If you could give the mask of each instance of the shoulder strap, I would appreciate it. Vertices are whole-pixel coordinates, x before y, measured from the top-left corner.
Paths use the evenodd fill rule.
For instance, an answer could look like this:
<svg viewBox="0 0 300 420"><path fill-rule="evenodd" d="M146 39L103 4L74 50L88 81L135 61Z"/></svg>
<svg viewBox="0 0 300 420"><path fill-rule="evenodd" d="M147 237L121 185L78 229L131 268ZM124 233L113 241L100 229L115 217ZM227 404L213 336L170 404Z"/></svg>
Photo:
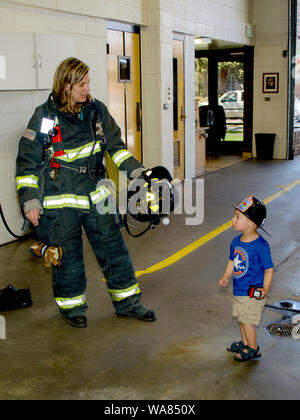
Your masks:
<svg viewBox="0 0 300 420"><path fill-rule="evenodd" d="M100 121L102 121L102 111L97 100L94 100L93 102L93 106L97 108L95 109L97 109Z"/></svg>

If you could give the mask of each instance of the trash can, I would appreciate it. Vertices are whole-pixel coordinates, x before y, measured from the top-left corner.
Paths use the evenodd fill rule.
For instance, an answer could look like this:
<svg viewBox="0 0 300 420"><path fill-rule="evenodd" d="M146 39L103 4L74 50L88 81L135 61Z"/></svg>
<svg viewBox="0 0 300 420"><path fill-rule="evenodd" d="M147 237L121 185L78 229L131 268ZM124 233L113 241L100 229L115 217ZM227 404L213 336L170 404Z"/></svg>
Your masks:
<svg viewBox="0 0 300 420"><path fill-rule="evenodd" d="M257 159L266 160L271 160L273 159L273 155L274 145L276 134L270 133L257 133L255 134L256 142L256 153Z"/></svg>

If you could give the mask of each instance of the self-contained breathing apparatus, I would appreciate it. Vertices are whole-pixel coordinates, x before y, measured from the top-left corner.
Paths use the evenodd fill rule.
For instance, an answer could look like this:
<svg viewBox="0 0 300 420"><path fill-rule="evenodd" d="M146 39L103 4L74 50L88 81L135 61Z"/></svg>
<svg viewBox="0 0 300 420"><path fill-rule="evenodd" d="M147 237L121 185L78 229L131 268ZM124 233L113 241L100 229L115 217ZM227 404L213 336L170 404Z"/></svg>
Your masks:
<svg viewBox="0 0 300 420"><path fill-rule="evenodd" d="M131 236L138 237L142 235L159 224L162 219L167 220L166 216L174 211L175 203L175 187L171 184L172 178L169 172L165 167L159 166L143 171L139 178L134 179L129 183L128 198L127 212L124 216L124 226ZM129 227L129 216L131 217L137 222L143 224L148 223L148 227L140 233L135 235L130 232ZM168 225L168 221L163 223Z"/></svg>
<svg viewBox="0 0 300 420"><path fill-rule="evenodd" d="M140 237L152 228L159 225L160 221L173 211L175 206L175 187L171 184L172 180L172 176L166 168L161 166L155 168L144 170L139 177L133 179L127 183L127 207L122 221L119 211L117 217L121 225L124 225L130 236L135 237ZM94 148L99 138L101 149L104 153L105 164L103 167L108 179L114 182L116 200L118 201L118 195L122 193L119 189L119 170L113 161L106 149L107 142L103 130L101 122L102 116L101 110L98 106L97 102L94 102L98 112L96 117L92 123L94 135L94 144L90 156L88 166L88 173L90 172L89 168ZM143 226L143 230L135 235L130 229L130 217L137 223ZM147 224L145 229L143 224Z"/></svg>

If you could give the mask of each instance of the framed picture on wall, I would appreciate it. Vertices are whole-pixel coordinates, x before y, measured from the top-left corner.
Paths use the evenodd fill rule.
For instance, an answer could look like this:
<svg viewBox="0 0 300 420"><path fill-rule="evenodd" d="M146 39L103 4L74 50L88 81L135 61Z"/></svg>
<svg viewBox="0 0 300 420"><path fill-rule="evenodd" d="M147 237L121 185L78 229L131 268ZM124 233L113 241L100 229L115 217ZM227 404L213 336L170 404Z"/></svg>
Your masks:
<svg viewBox="0 0 300 420"><path fill-rule="evenodd" d="M279 73L263 73L263 93L278 93L279 91Z"/></svg>

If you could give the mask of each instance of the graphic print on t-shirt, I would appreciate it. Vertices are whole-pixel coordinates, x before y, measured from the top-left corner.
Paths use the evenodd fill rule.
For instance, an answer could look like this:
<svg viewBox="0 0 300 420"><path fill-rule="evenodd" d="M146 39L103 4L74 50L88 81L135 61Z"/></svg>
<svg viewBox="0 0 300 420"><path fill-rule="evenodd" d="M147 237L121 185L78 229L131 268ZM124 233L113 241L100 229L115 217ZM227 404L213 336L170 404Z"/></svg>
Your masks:
<svg viewBox="0 0 300 420"><path fill-rule="evenodd" d="M234 276L236 279L240 278L246 274L248 270L249 266L249 258L248 254L244 249L240 247L236 247L234 251Z"/></svg>

